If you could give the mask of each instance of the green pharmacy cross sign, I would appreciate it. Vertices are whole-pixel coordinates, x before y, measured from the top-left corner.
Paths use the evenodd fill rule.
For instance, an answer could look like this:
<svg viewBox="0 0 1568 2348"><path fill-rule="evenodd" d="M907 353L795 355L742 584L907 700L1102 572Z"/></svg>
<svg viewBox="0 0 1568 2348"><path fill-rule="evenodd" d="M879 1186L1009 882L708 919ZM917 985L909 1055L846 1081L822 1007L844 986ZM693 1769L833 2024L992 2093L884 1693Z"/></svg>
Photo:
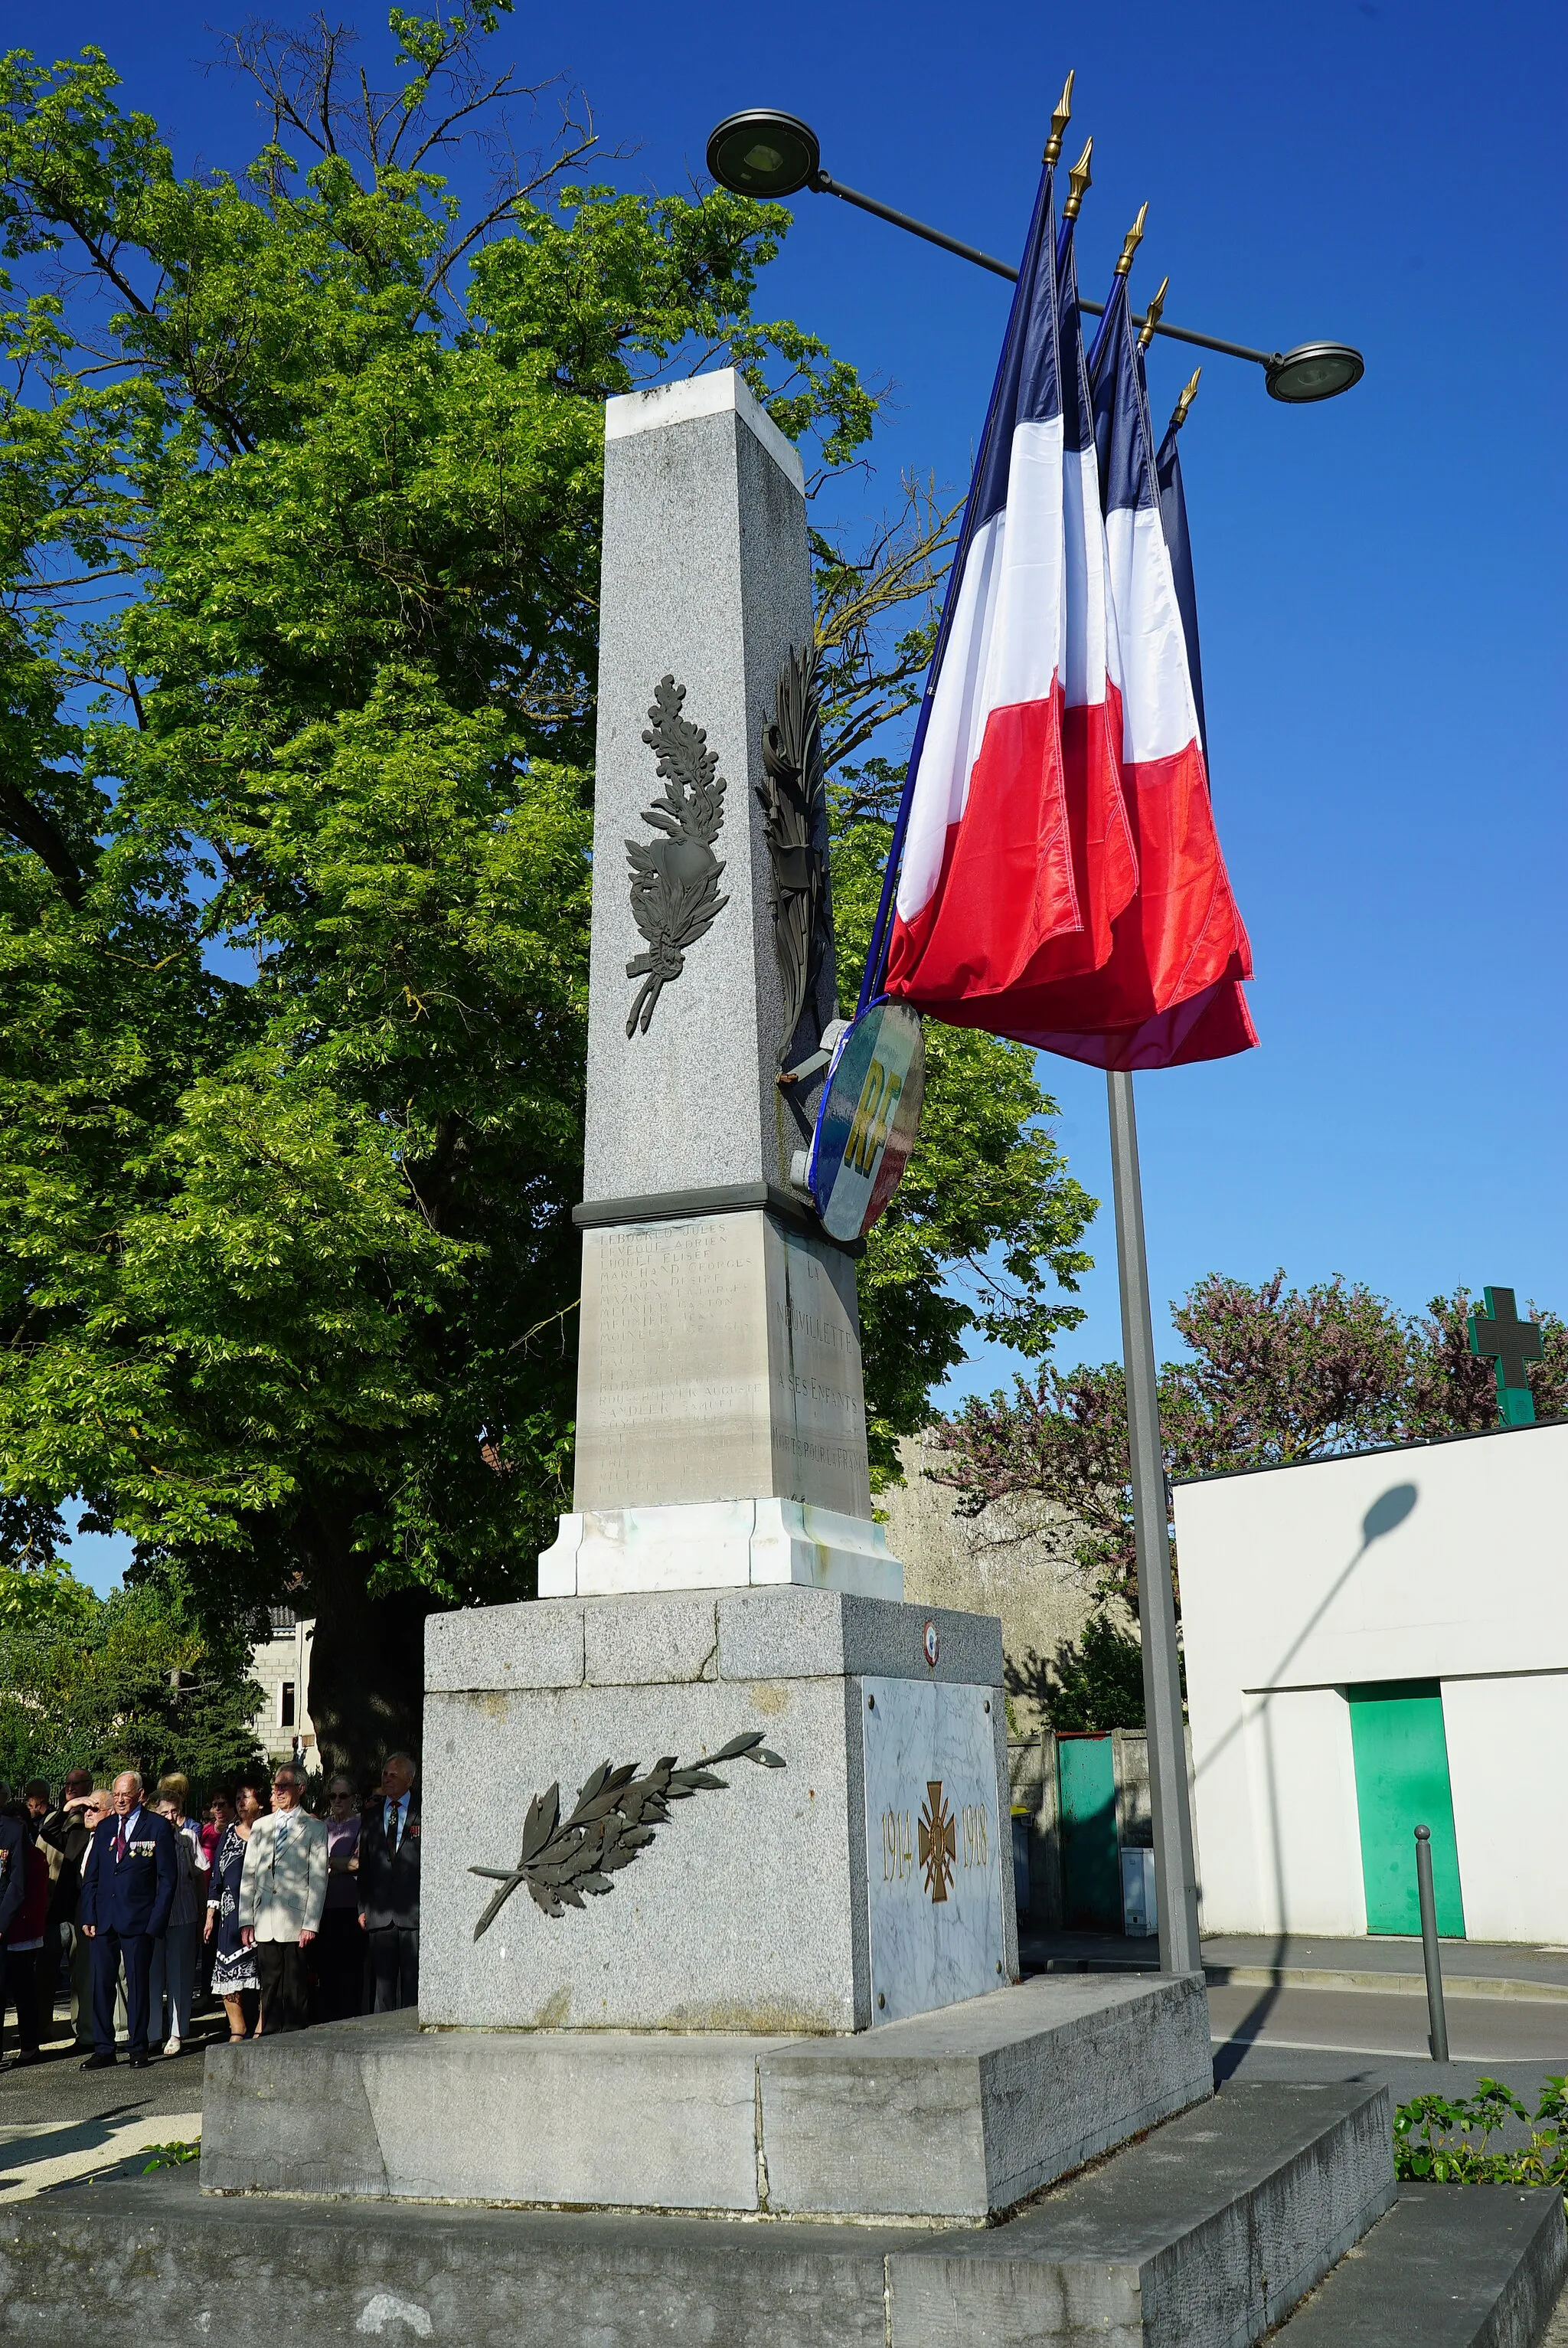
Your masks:
<svg viewBox="0 0 1568 2348"><path fill-rule="evenodd" d="M1470 1346L1474 1354L1494 1358L1501 1423L1506 1426L1534 1424L1534 1406L1525 1364L1542 1358L1542 1331L1538 1323L1519 1321L1513 1289L1485 1287L1486 1313L1468 1314Z"/></svg>

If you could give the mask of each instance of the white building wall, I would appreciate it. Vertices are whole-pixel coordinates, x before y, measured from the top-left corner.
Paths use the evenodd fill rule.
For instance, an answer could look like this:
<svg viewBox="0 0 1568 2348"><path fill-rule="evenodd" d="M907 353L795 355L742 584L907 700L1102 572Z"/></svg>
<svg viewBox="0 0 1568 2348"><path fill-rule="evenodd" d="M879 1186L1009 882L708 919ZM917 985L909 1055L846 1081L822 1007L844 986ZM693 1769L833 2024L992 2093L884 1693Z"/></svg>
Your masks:
<svg viewBox="0 0 1568 2348"><path fill-rule="evenodd" d="M252 1723L258 1740L272 1762L292 1757L296 1736L301 1742L306 1766L316 1767L314 1734L307 1703L313 1619L297 1619L275 1624L271 1637L252 1650L249 1672L263 1690L263 1701ZM284 1721L284 1688L292 1685L294 1718L292 1725Z"/></svg>
<svg viewBox="0 0 1568 2348"><path fill-rule="evenodd" d="M1339 1934L1364 1934L1366 1921L1348 1706L1335 1690L1304 1689L1248 1695L1244 1701L1247 1775L1255 1797L1249 1805L1252 1828L1251 1859L1259 1931L1280 1932L1302 1929L1293 1920L1311 1914L1317 1931Z"/></svg>
<svg viewBox="0 0 1568 2348"><path fill-rule="evenodd" d="M1456 1841L1468 1936L1478 1940L1568 1941L1568 1900L1553 1783L1556 1758L1568 1750L1568 1672L1499 1678L1444 1678L1442 1694L1452 1788Z"/></svg>
<svg viewBox="0 0 1568 2348"><path fill-rule="evenodd" d="M1568 1869L1553 1873L1538 1854L1557 1828L1552 1772L1519 1767L1520 1753L1558 1753L1568 1721L1568 1426L1555 1425L1182 1485L1174 1498L1206 1931L1360 1933L1366 1926L1346 1685L1386 1679L1441 1681L1467 1932L1472 1939L1568 1939Z"/></svg>

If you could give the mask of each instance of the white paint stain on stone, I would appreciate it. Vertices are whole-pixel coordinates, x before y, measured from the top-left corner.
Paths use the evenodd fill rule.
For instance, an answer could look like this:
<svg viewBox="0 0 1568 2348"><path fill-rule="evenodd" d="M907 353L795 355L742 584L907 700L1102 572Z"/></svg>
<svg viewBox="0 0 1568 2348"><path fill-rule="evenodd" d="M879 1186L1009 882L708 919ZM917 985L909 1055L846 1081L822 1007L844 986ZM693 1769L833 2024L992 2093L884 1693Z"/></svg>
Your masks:
<svg viewBox="0 0 1568 2348"><path fill-rule="evenodd" d="M433 2322L428 2311L417 2303L391 2293L378 2292L370 2299L357 2319L355 2329L362 2335L385 2335L395 2326L405 2324L416 2337L425 2339L433 2336Z"/></svg>

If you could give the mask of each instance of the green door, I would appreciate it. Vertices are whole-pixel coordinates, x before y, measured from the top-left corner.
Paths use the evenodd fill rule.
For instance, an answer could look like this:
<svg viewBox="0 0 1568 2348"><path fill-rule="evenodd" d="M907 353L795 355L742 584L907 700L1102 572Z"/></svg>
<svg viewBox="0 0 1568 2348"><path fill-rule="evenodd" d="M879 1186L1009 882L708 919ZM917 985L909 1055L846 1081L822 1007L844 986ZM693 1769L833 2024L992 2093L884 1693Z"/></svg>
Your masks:
<svg viewBox="0 0 1568 2348"><path fill-rule="evenodd" d="M1122 1929L1120 1870L1116 1826L1113 1749L1111 1735L1063 1734L1059 1736L1058 1757L1064 1925L1067 1929L1120 1932Z"/></svg>
<svg viewBox="0 0 1568 2348"><path fill-rule="evenodd" d="M1347 1690L1349 1706L1368 1932L1419 1935L1420 1928L1413 1829L1419 1823L1430 1828L1438 1927L1441 1935L1461 1939L1465 1932L1440 1689L1438 1682L1405 1681L1352 1686Z"/></svg>

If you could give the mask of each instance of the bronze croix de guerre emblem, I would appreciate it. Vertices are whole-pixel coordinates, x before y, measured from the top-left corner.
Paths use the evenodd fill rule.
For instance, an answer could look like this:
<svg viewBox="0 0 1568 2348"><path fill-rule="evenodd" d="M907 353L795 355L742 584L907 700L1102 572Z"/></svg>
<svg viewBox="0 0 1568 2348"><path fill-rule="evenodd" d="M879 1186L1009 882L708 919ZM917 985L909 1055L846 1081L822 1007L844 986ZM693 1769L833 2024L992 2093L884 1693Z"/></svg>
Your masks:
<svg viewBox="0 0 1568 2348"><path fill-rule="evenodd" d="M957 1859L956 1824L953 1813L947 1807L942 1781L927 1781L927 1803L918 1826L918 1855L933 1905L946 1902Z"/></svg>

